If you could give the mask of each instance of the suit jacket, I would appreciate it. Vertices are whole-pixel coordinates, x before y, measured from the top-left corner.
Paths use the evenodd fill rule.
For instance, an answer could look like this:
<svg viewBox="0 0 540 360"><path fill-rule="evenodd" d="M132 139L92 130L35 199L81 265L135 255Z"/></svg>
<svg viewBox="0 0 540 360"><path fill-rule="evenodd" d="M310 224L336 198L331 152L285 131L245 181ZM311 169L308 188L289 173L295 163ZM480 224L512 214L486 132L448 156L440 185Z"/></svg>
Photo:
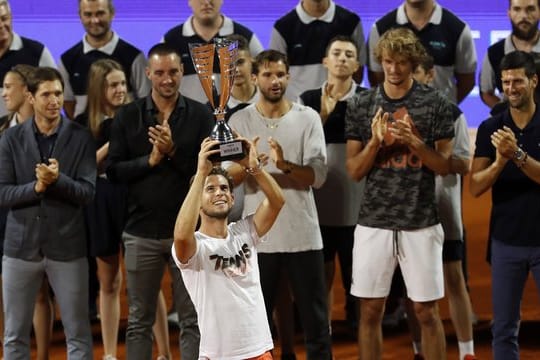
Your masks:
<svg viewBox="0 0 540 360"><path fill-rule="evenodd" d="M5 115L1 117L0 118L0 134L6 129L9 127L10 115L8 114L9 115Z"/></svg>
<svg viewBox="0 0 540 360"><path fill-rule="evenodd" d="M86 129L72 121L62 118L55 145L51 157L58 160L60 173L56 182L48 187L44 194L38 194L33 190L36 180L35 167L40 161L40 153L35 135L34 120L30 119L22 124L6 130L0 140L0 206L9 208L5 233L4 254L10 257L26 260L35 260L43 256L58 261L68 261L85 256L87 249L83 206L92 200L95 191L96 165L95 149L90 133Z"/></svg>

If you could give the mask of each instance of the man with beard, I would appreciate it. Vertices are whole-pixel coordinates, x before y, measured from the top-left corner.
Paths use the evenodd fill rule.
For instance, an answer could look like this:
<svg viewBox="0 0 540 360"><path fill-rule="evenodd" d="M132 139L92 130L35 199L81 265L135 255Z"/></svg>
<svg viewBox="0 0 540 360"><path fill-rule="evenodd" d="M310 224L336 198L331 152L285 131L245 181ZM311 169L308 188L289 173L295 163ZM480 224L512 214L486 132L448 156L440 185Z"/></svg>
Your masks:
<svg viewBox="0 0 540 360"><path fill-rule="evenodd" d="M414 303L414 307L421 329L423 353L427 360L442 359L446 356L444 331L438 311L437 300L444 296L442 253L444 236L435 199L435 174L445 175L449 173L454 127L451 104L441 92L413 80L413 71L426 54L426 50L411 30L401 27L385 32L373 51L384 71L384 82L375 88L356 95L348 101L345 120L347 144L347 171L354 180L366 179L354 240L351 294L360 298L359 346L362 359L380 359L382 355L382 337L381 324L386 301L396 266L400 267L409 297Z"/></svg>
<svg viewBox="0 0 540 360"><path fill-rule="evenodd" d="M189 189L189 182L197 167L197 155L202 141L210 133L214 123L212 115L206 106L183 96L178 91L182 75L182 65L179 54L166 44L158 44L151 48L148 55L147 75L152 85L150 94L123 107L119 110L112 124L107 175L113 181L124 183L128 189L127 205L128 211L123 238L125 250L129 312L126 339L128 359L150 359L152 354L152 328L156 313L156 303L165 266L169 264L172 277L174 300L179 317L182 358L192 360L198 359L199 335L195 310L183 284L179 270L174 264L171 255L175 219L181 204Z"/></svg>
<svg viewBox="0 0 540 360"><path fill-rule="evenodd" d="M64 79L66 86L64 109L67 116L73 119L84 111L86 107L87 76L92 63L100 59L109 58L115 60L121 64L126 75L128 90L132 98L141 98L146 96L150 90L150 85L145 75L146 61L143 53L138 49L120 38L110 27L115 14L113 0L79 0L79 16L85 31L83 39L61 55L59 69Z"/></svg>
<svg viewBox="0 0 540 360"><path fill-rule="evenodd" d="M20 36L13 31L12 16L11 8L8 0L0 0L0 93L2 90L2 82L5 77L6 73L10 71L13 67L19 64L25 64L33 66L43 66L55 67L55 63L50 52L42 43ZM8 111L3 101L0 101L0 117L7 115Z"/></svg>
<svg viewBox="0 0 540 360"><path fill-rule="evenodd" d="M255 212L243 219L228 225L228 216L234 203L233 182L225 170L214 166L208 157L220 151L212 148L220 142L208 138L203 141L199 155L198 168L187 196L178 214L174 234L173 257L182 274L187 289L197 310L201 335L199 357L203 359L272 359L271 351L273 347L272 337L266 316L259 274L257 247L266 241L265 235L273 225L285 201L283 194L273 177L260 166L256 143L243 140L250 154L238 162L262 190L263 196ZM200 221L199 231L195 232L199 217Z"/></svg>
<svg viewBox="0 0 540 360"><path fill-rule="evenodd" d="M403 4L376 21L371 30L368 41L369 55L369 80L372 86L384 82L384 72L374 55L374 51L380 36L389 29L396 27L406 27L412 30L420 40L430 55L434 58L435 68L435 75L433 86L441 91L458 105L470 92L474 88L477 59L474 42L469 26L450 11L442 7L433 0L405 0Z"/></svg>
<svg viewBox="0 0 540 360"><path fill-rule="evenodd" d="M167 31L163 38L164 42L175 48L180 55L184 65L184 78L181 85L180 90L182 94L198 101L205 103L207 102L207 98L202 88L190 56L189 49L189 43L200 43L204 44L213 42L215 38L223 38L235 34L243 36L247 39L250 53L253 57L263 50L263 47L256 35L249 29L221 13L221 7L224 0L188 0L193 13L185 22ZM214 62L214 72L216 81L219 81L219 63L216 55Z"/></svg>
<svg viewBox="0 0 540 360"><path fill-rule="evenodd" d="M257 102L235 113L229 121L232 128L248 138L258 136L266 140L257 145L260 153L268 154L272 160L267 169L283 190L286 202L275 224L267 234L268 240L258 246L262 287L268 319L272 319L272 313L277 295L278 283L285 280L280 275L287 273L293 296L300 314L308 359L332 359L331 338L329 332L322 241L312 189L321 187L327 175L325 139L320 117L313 109L288 100L284 97L289 78L289 68L286 56L275 50L266 50L257 56L253 65L253 72L260 95ZM245 194L243 215L248 215L256 210L264 195L261 188L252 177L246 177L246 173L238 164L228 168L236 183L243 182Z"/></svg>
<svg viewBox="0 0 540 360"><path fill-rule="evenodd" d="M540 114L534 99L534 92L538 82L533 56L529 52L515 51L504 56L500 64L503 92L509 103L509 109L482 122L478 129L476 140L476 148L472 164L470 180L470 192L476 197L491 189L492 207L490 223L490 237L493 315L492 332L493 338L492 343L494 360L519 360L519 348L518 341L520 318L520 308L524 287L530 271L532 272L537 288L540 289L540 228L537 223L540 216L540 160L539 134Z"/></svg>
<svg viewBox="0 0 540 360"><path fill-rule="evenodd" d="M489 47L483 61L480 76L480 94L483 102L492 109L501 99L496 93L496 89L501 95L503 91L499 66L504 55L516 50L540 54L540 33L538 26L540 19L540 4L539 0L510 0L508 12L512 27L512 31L510 35L494 44Z"/></svg>

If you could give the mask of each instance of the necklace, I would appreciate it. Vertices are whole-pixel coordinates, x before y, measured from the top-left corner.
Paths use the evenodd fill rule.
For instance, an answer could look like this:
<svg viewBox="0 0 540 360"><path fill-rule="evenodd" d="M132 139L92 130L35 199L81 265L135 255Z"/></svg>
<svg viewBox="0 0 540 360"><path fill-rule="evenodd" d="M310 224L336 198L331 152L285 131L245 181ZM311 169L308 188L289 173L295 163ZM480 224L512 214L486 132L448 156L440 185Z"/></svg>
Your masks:
<svg viewBox="0 0 540 360"><path fill-rule="evenodd" d="M292 107L292 103L287 103L284 110L275 117L269 118L271 117L266 116L262 110L259 106L259 104L255 104L255 108L261 117L265 125L268 129L273 129L271 130L278 128L281 121L283 117L291 108Z"/></svg>
<svg viewBox="0 0 540 360"><path fill-rule="evenodd" d="M264 119L266 127L273 130L279 127L279 120L275 122L269 121L268 119Z"/></svg>

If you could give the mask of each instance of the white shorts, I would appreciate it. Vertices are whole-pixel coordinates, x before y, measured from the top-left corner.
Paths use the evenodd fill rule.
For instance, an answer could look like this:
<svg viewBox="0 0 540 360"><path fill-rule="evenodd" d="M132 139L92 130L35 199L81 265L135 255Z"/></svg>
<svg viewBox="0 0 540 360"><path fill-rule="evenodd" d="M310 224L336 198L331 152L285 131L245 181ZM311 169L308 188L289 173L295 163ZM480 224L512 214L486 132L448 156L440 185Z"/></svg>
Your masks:
<svg viewBox="0 0 540 360"><path fill-rule="evenodd" d="M401 230L396 231L356 225L354 241L351 294L361 298L383 298L389 295L393 274L398 263L401 269L409 298L416 302L423 302L436 300L444 297L444 286L442 252L444 237L442 226L439 224L418 230L407 231Z"/></svg>

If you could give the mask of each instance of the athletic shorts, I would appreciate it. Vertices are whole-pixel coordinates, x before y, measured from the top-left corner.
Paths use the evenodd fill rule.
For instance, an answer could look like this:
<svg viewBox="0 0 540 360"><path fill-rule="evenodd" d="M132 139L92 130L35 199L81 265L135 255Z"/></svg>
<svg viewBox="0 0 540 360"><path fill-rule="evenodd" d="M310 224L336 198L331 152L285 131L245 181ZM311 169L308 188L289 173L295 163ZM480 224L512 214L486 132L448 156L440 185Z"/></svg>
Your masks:
<svg viewBox="0 0 540 360"><path fill-rule="evenodd" d="M260 355L246 359L247 360L273 360L272 352L270 351L266 351L266 352ZM201 357L200 360L212 360L206 357Z"/></svg>
<svg viewBox="0 0 540 360"><path fill-rule="evenodd" d="M388 230L357 225L353 250L353 262L351 294L361 298L383 298L389 295L393 274L398 263L401 269L409 298L416 302L423 302L436 300L444 297L444 285L442 255L444 236L442 226L439 224L425 228L416 230Z"/></svg>

